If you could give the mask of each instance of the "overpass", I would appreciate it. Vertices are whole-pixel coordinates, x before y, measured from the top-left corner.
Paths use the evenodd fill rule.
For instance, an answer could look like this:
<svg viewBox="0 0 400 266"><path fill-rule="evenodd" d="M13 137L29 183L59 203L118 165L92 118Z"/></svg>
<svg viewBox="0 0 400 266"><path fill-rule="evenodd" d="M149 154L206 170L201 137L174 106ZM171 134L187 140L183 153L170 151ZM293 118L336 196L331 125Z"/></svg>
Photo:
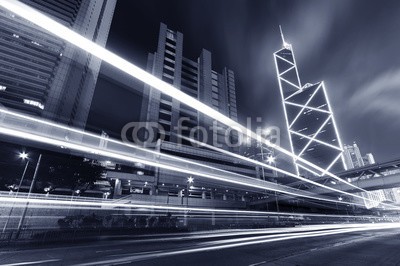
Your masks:
<svg viewBox="0 0 400 266"><path fill-rule="evenodd" d="M336 175L350 182L360 188L370 191L400 187L400 159L395 159L389 161L365 166L336 173ZM361 191L345 184L337 181L328 176L321 177L314 177L309 179L332 188L351 193L361 192ZM294 187L306 191L320 195L324 194L327 195L332 194L331 191L320 187L312 186L303 182L299 181L298 182L286 183L287 186ZM255 204L267 203L273 201L273 199L266 199L262 201L258 201ZM282 195L279 200L286 200L293 199L293 197ZM279 182L279 177L277 179Z"/></svg>

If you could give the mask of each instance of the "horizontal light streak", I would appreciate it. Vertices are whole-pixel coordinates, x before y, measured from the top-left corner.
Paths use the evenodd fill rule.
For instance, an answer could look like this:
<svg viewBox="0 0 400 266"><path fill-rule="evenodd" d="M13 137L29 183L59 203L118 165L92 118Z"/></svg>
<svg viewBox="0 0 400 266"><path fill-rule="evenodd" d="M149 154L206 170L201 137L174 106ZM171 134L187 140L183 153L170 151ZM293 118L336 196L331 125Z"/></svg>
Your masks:
<svg viewBox="0 0 400 266"><path fill-rule="evenodd" d="M396 229L400 228L400 224L379 224L369 225L361 224L360 227L347 228L343 229L335 229L327 231L289 233L283 234L254 237L247 237L215 241L203 243L203 245L209 245L211 246L189 248L178 250L170 250L172 251L165 250L144 254L134 254L130 253L126 254L116 254L117 258L81 264L86 266L93 265L107 265L115 263L131 262L131 263L137 260L145 260L169 256L181 255L202 252L233 248L251 245L260 244L271 243L279 241L292 240L297 239L328 236L333 235L350 233L366 231L388 229Z"/></svg>
<svg viewBox="0 0 400 266"><path fill-rule="evenodd" d="M341 194L345 194L354 197L362 199L368 199L363 197L356 194L351 193L330 187L302 177L275 167L253 159L237 154L224 150L202 142L189 138L183 136L179 136L182 138L201 146L211 149L230 156L261 166L267 168L274 170L279 169L279 171L287 175L308 183L312 184L316 186L324 188ZM344 202L347 204L363 206L364 205L351 202ZM306 166L298 165L301 167L305 168L306 171L313 171L304 167ZM389 206L397 208L395 209L400 209L400 207L394 206L387 204ZM343 201L339 201L336 203L344 203ZM320 174L314 173L318 176ZM369 200L372 201L374 200Z"/></svg>
<svg viewBox="0 0 400 266"><path fill-rule="evenodd" d="M309 213L298 213L276 212L255 211L243 210L224 209L206 208L192 207L170 206L164 205L144 204L122 203L104 200L96 202L76 201L67 201L47 199L29 198L16 198L0 197L0 202L5 203L28 203L34 206L43 204L49 208L51 208L53 204L56 207L63 206L72 207L77 206L107 208L119 208L119 210L124 209L128 211L134 208L139 211L148 211L148 209L152 209L162 211L172 211L208 213L216 213L214 214L222 213L229 214L227 213L249 215L271 215L290 216L313 217L347 218L367 218L363 216L336 215Z"/></svg>
<svg viewBox="0 0 400 266"><path fill-rule="evenodd" d="M243 181L233 180L225 177L213 175L206 173L178 167L135 157L118 153L87 145L77 144L62 140L58 140L35 134L7 128L0 127L0 133L10 136L20 138L27 139L32 141L59 147L65 147L77 151L85 153L89 153L115 159L134 163L138 162L149 166L158 167L165 169L182 173L200 176L206 178L243 186L266 190L270 190L294 196L307 198L317 200L343 204L343 202L331 199L309 195L300 191L297 193L281 189L273 188L269 186L249 183L250 181L267 184L266 181L248 179L247 182ZM356 203L347 203L351 205Z"/></svg>

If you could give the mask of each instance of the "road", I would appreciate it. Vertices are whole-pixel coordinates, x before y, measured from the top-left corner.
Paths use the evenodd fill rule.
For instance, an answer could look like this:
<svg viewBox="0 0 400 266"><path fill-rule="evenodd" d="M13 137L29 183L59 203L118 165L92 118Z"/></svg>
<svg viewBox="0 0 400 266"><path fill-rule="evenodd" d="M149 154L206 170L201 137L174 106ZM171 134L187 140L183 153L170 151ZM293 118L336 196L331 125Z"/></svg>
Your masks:
<svg viewBox="0 0 400 266"><path fill-rule="evenodd" d="M307 226L292 228L280 228L257 230L231 230L165 235L141 236L118 239L111 239L88 243L84 243L67 246L51 246L44 248L27 248L15 250L4 249L0 251L0 265L148 265L244 265L248 266L265 265L400 265L400 225L347 225L335 225Z"/></svg>

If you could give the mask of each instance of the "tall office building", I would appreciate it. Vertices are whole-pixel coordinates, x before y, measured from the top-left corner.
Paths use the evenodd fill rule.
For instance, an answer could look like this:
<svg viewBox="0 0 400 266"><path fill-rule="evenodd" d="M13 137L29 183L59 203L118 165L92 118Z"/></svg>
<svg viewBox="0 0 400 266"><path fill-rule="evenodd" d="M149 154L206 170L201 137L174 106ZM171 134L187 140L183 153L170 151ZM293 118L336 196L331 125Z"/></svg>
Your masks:
<svg viewBox="0 0 400 266"><path fill-rule="evenodd" d="M81 128L85 127L101 62L101 60L52 35L21 18L5 10L0 10L0 103L9 108L61 122ZM115 7L116 0L54 0L50 1L30 0L22 0L21 2L45 14L78 33L102 46L106 43Z"/></svg>
<svg viewBox="0 0 400 266"><path fill-rule="evenodd" d="M355 142L354 141L353 145L344 145L344 150L343 154L344 154L345 163L348 169L358 168L366 165L370 165L375 163L375 161L374 156L370 153L368 153L364 156L362 156L359 148Z"/></svg>
<svg viewBox="0 0 400 266"><path fill-rule="evenodd" d="M293 51L292 46L285 41L281 31L283 46L279 51L274 53L274 57L276 65L277 74L287 126L292 152L299 157L309 161L323 169L323 170L314 169L298 160L294 159L294 162L297 173L304 175L323 175L328 171L335 172L345 168L342 153L343 149L336 125L333 112L329 102L325 87L323 82L319 82L314 84L307 83L304 85L301 84Z"/></svg>
<svg viewBox="0 0 400 266"><path fill-rule="evenodd" d="M354 141L353 145L344 145L344 159L347 169L351 169L358 168L369 165L376 163L374 157L370 152L363 157L358 146ZM373 208L379 206L379 202L390 200L394 201L392 194L393 189L378 190L366 192L362 192L358 193L361 197L370 199L371 201L363 199L364 204L366 208Z"/></svg>
<svg viewBox="0 0 400 266"><path fill-rule="evenodd" d="M168 29L166 25L161 23L160 27L157 52L149 54L148 59L147 70L157 77L179 89L236 121L237 121L237 114L235 84L235 79L234 72L226 67L219 73L212 69L212 61L211 54L208 50L203 49L199 57L194 60L183 57L183 37L182 33ZM207 138L207 143L213 144L213 138L226 149L225 140L226 127L220 124L214 125L222 128L219 130L214 130L214 135L209 129L213 124L212 119L198 112L186 104L161 93L145 84L142 112L142 121L155 122L159 123L165 131L165 136L164 140L176 143L180 141L177 134L203 141ZM207 133L200 130L196 130L196 126L202 126L207 129ZM229 134L230 141L235 142L232 138L235 138L234 134ZM189 144L186 140L182 140L182 144Z"/></svg>
<svg viewBox="0 0 400 266"><path fill-rule="evenodd" d="M184 139L180 140L178 134L203 141L205 140L203 133L208 135L208 144L213 144L213 138L226 149L230 148L225 144L225 131L223 126L212 133L210 127L216 126L212 119L204 116L186 104L167 96L144 84L141 115L141 121L159 124L165 131L165 138L157 135L154 147L159 152L193 161L198 163L239 174L258 179L266 178L261 174L261 170L248 161L241 161L231 156L205 148L197 147ZM183 37L182 33L170 30L165 24L161 23L160 27L157 52L148 54L147 71L168 83L235 120L237 119L235 83L233 71L225 68L219 73L212 69L211 53L204 48L196 61L183 57ZM114 197L119 197L126 194L139 193L154 195L166 199L167 204L172 204L176 201L175 197L184 197L185 193L191 197L204 200L203 204L197 201L198 206L221 206L221 202L228 200L230 205L241 204L247 198L254 197L253 193L233 189L222 183L212 182L202 176L191 175L195 182L188 188L188 174L156 167L142 166L144 169L124 169L113 171L109 171L107 175L110 180L114 180L117 188L114 192ZM133 84L131 80L116 74L119 80L128 87ZM206 128L207 132L196 131L197 126ZM229 134L230 138L238 137L233 134ZM150 140L144 144L150 147ZM166 160L162 155L160 160Z"/></svg>

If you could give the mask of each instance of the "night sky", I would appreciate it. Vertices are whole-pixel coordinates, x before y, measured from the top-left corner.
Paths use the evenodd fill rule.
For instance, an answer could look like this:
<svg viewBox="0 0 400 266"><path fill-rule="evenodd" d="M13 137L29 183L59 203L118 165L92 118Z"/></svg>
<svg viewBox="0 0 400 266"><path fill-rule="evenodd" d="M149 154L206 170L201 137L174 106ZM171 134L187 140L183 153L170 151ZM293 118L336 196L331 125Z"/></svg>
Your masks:
<svg viewBox="0 0 400 266"><path fill-rule="evenodd" d="M203 0L199 1L189 0L174 1L158 0L118 1L107 45L109 49L144 68L146 63L147 53L156 50L160 22L166 23L170 29L181 31L184 35L184 56L195 60L203 48L212 52L214 69L220 72L225 65L235 71L239 119L244 122L247 117L262 117L265 125L275 125L281 128L284 147L288 148L285 124L273 57L272 53L281 48L279 25L282 25L286 40L293 45L302 84L324 80L343 142L349 144L356 140L362 153L372 152L378 162L399 157L400 109L400 57L397 52L400 45L400 6L398 1L332 0L273 1ZM130 105L137 103L137 94L115 90L111 92L104 89L98 89L95 93L90 120L94 122L93 116L106 115L106 123L115 123L114 129L137 117ZM110 107L104 108L104 102L109 102ZM122 102L115 98L124 96Z"/></svg>

